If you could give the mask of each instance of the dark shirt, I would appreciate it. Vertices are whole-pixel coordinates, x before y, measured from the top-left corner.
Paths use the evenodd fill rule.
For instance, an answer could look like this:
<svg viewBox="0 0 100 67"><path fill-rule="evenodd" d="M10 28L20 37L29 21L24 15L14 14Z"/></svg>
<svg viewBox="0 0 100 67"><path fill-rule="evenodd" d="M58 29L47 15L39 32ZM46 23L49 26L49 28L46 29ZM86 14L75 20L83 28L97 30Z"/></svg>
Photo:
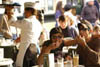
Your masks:
<svg viewBox="0 0 100 67"><path fill-rule="evenodd" d="M100 63L99 65L98 60L99 57L100 58L99 56L98 58L98 53L100 48L100 39L96 38L93 38L92 36L91 40L87 43L87 46L84 46L84 47L80 45L78 45L77 52L79 55L79 64L81 65L85 65L85 67L100 67ZM93 50L95 51L91 51L91 49Z"/></svg>
<svg viewBox="0 0 100 67"><path fill-rule="evenodd" d="M67 27L64 29L63 29L60 27L65 38L66 37L70 37L74 38L78 35L75 29L71 27Z"/></svg>
<svg viewBox="0 0 100 67"><path fill-rule="evenodd" d="M92 49L97 52L100 52L100 37L92 37L90 41L88 42L88 46Z"/></svg>
<svg viewBox="0 0 100 67"><path fill-rule="evenodd" d="M62 42L62 43L59 47L55 49L50 51L50 53L54 53L54 56L56 62L57 60L57 59L60 55L62 58L62 50L64 46L64 42ZM49 40L47 41L45 41L43 45L43 46L47 46L51 45L52 42Z"/></svg>
<svg viewBox="0 0 100 67"><path fill-rule="evenodd" d="M94 4L93 6L88 5L84 7L81 13L82 18L89 21L89 22L94 23L99 17L99 13L97 8Z"/></svg>

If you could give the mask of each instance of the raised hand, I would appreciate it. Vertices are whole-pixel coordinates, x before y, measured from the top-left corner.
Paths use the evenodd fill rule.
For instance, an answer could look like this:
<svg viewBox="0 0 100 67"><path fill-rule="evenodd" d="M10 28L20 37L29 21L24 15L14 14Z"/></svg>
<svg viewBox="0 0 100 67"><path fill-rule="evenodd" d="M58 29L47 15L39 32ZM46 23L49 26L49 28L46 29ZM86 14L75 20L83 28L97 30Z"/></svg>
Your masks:
<svg viewBox="0 0 100 67"><path fill-rule="evenodd" d="M83 46L86 45L86 42L84 37L78 36L77 36L75 40L76 40L77 43Z"/></svg>
<svg viewBox="0 0 100 67"><path fill-rule="evenodd" d="M61 44L61 42L59 41L57 41L55 42L50 45L51 49L55 49L59 47Z"/></svg>

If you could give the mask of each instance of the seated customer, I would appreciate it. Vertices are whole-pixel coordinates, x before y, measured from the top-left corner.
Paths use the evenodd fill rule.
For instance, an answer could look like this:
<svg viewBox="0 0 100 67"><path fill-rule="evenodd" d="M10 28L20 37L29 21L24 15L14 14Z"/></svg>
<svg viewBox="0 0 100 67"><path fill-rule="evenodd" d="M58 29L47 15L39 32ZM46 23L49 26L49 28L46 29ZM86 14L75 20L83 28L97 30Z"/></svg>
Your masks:
<svg viewBox="0 0 100 67"><path fill-rule="evenodd" d="M42 50L38 58L38 64L43 64L43 55L49 53L54 53L54 56L56 62L58 56L62 56L62 49L64 46L68 46L74 44L75 44L75 40L65 40L62 33L61 29L58 27L54 28L50 31L50 40L45 41L43 45Z"/></svg>
<svg viewBox="0 0 100 67"><path fill-rule="evenodd" d="M93 39L91 33L89 33L89 29L88 28L85 24L82 23L78 24L78 26L80 35L81 36L77 37L77 41L78 45L77 52L79 55L79 62L81 65L85 65L85 67L100 67L100 63L99 65L98 61L100 57L98 57L98 55L99 51L98 51L100 48L100 46L98 49L97 45L98 46L99 43L100 45L99 41L100 41L99 39ZM96 50L95 51L95 49L96 49Z"/></svg>

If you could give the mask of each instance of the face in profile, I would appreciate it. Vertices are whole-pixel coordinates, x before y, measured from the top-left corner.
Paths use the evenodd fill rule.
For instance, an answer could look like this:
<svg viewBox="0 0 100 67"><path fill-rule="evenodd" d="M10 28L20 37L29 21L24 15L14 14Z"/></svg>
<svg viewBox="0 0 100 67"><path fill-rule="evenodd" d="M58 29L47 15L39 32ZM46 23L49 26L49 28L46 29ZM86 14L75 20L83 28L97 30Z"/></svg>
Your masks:
<svg viewBox="0 0 100 67"><path fill-rule="evenodd" d="M30 17L31 13L31 10L27 9L25 9L24 12L25 18L26 18Z"/></svg>
<svg viewBox="0 0 100 67"><path fill-rule="evenodd" d="M79 34L83 37L88 38L88 37L90 34L88 30L88 28L85 28L81 30L80 29Z"/></svg>
<svg viewBox="0 0 100 67"><path fill-rule="evenodd" d="M76 15L76 8L73 8L72 10L72 14L75 15Z"/></svg>

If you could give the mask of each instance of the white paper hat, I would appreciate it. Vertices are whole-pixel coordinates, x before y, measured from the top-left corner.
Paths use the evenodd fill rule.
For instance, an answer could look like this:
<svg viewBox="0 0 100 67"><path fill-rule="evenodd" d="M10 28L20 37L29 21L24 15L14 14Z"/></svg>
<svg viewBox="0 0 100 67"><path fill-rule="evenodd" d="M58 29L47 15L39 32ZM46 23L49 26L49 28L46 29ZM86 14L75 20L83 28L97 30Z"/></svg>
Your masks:
<svg viewBox="0 0 100 67"><path fill-rule="evenodd" d="M41 4L40 3L36 3L34 6L34 9L39 10L43 9L41 8Z"/></svg>
<svg viewBox="0 0 100 67"><path fill-rule="evenodd" d="M15 2L12 1L14 0L3 0L2 3L3 4L0 4L2 6L8 5L15 6L21 6L19 3Z"/></svg>
<svg viewBox="0 0 100 67"><path fill-rule="evenodd" d="M25 2L24 4L24 8L34 8L35 4L34 2Z"/></svg>

